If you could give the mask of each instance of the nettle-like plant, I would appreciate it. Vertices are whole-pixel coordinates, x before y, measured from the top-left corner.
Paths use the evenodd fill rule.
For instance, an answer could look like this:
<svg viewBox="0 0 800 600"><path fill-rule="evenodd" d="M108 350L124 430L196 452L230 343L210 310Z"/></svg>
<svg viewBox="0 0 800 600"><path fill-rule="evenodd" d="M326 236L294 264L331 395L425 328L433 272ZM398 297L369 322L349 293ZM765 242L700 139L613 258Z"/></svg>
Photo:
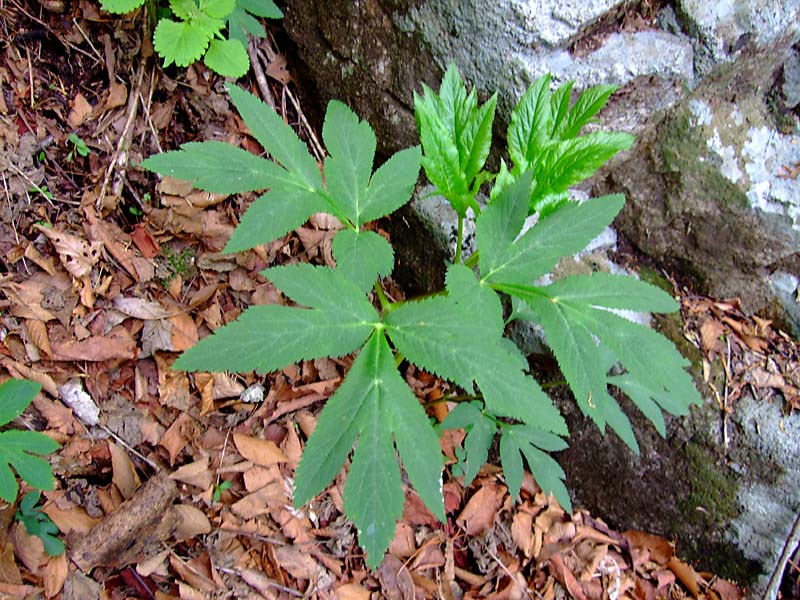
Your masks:
<svg viewBox="0 0 800 600"><path fill-rule="evenodd" d="M474 90L468 94L455 66L449 67L438 94L427 88L414 100L423 153L416 146L399 152L372 173L376 142L372 129L339 101L329 102L322 133L329 154L322 173L303 143L274 111L238 87L229 87L231 98L251 132L275 162L218 141L191 143L143 161L144 168L191 182L209 192L236 193L268 189L244 214L225 251L238 252L283 236L319 211L335 215L344 226L332 239L336 268L299 264L270 268L263 272L296 306L255 305L180 356L173 367L189 371L274 371L296 361L358 353L348 374L323 409L296 471L294 503L300 508L325 489L354 451L344 491L345 512L357 527L371 567L377 566L391 541L404 506L403 478L397 454L413 488L436 517L445 520L442 492L443 459L435 427L397 369L406 361L438 375L466 393L441 426L466 429L465 484L476 476L498 431L500 456L510 494L518 497L525 459L539 486L570 510L564 472L548 453L566 448L567 424L527 369L527 360L503 332L510 319L525 319L540 324L581 409L603 430L610 425L632 449L639 451L630 423L609 391L611 386L627 394L663 436L665 428L661 410L681 415L700 398L684 368L689 364L665 338L612 312L616 309L669 312L679 305L666 293L631 277L602 274L569 277L548 285L536 284L561 258L579 251L611 222L625 202L620 194L578 202L568 201L567 188L595 172L610 157L633 142L623 133L578 134L606 102L614 87L589 88L570 106L570 84L551 93L548 76L536 81L514 110L508 134L511 169L504 163L496 176L485 169L495 109L495 96L480 107ZM422 165L437 191L451 202L462 226L469 207L476 213L477 252L463 263L459 246L455 262L447 267L445 291L423 299L391 303L381 289L381 279L393 271L393 251L388 241L365 226L393 212L410 200ZM475 200L480 185L496 179L487 207ZM506 294L514 300L515 311L505 319L501 299ZM539 214L538 223L522 232L527 216Z"/></svg>
<svg viewBox="0 0 800 600"><path fill-rule="evenodd" d="M251 68L247 51L247 34L262 38L266 36L264 28L256 17L276 19L282 18L283 14L272 0L169 0L169 16L160 16L156 0L99 0L103 10L114 13L128 13L147 3L152 14L159 14L158 23L153 35L154 49L164 61L164 68L173 63L180 67L186 67L202 58L207 67L221 75L236 78L243 76ZM228 39L221 33L227 27Z"/></svg>

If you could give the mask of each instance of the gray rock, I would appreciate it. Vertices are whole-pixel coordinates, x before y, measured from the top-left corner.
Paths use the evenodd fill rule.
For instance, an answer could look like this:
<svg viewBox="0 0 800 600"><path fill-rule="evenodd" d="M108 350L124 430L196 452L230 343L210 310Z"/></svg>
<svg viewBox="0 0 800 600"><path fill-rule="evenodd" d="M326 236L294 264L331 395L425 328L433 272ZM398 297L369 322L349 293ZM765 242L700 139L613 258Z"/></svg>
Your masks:
<svg viewBox="0 0 800 600"><path fill-rule="evenodd" d="M800 414L784 415L780 406L772 403L755 401L749 396L738 401L734 418L736 425L733 442L759 459L754 461L745 459L741 464L742 472L736 497L739 513L731 522L729 533L731 541L737 545L746 557L763 565L762 572L752 593L759 594L766 585L770 572L777 562L782 548L800 509ZM773 472L772 477L766 478L757 470L760 464L769 465Z"/></svg>
<svg viewBox="0 0 800 600"><path fill-rule="evenodd" d="M677 12L693 40L697 56L696 68L699 73L703 74L707 73L720 63L729 61L741 49L751 43L761 48L767 48L783 37L797 35L800 21L800 2L796 0L723 0L712 2L701 0L677 0Z"/></svg>
<svg viewBox="0 0 800 600"><path fill-rule="evenodd" d="M774 273L770 277L770 283L778 299L782 306L792 333L795 337L800 338L800 279L795 275L779 271Z"/></svg>
<svg viewBox="0 0 800 600"><path fill-rule="evenodd" d="M789 108L797 108L800 104L800 49L794 48L791 54L784 65L784 80L782 90L785 98L786 104Z"/></svg>

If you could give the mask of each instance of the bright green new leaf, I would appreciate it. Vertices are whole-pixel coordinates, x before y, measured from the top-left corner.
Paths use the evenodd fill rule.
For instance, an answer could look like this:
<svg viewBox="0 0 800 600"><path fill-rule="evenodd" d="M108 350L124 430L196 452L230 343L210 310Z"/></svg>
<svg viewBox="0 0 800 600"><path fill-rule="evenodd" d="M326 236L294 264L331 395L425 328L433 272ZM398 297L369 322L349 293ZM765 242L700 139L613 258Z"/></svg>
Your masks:
<svg viewBox="0 0 800 600"><path fill-rule="evenodd" d="M515 166L515 173L521 173L527 171L530 165L534 163L550 141L552 126L550 83L550 74L541 77L525 92L512 113L508 129L508 140L509 154Z"/></svg>
<svg viewBox="0 0 800 600"><path fill-rule="evenodd" d="M375 310L356 285L332 269L302 264L289 267L272 268L264 272L278 288L295 301L311 309L271 305L251 306L235 321L224 326L183 354L174 364L174 368L189 371L273 371L295 362L331 356L342 356L359 348L368 337L378 319Z"/></svg>
<svg viewBox="0 0 800 600"><path fill-rule="evenodd" d="M200 0L199 7L201 12L215 19L225 19L236 8L237 0Z"/></svg>
<svg viewBox="0 0 800 600"><path fill-rule="evenodd" d="M535 207L539 201L552 195L566 192L568 188L593 175L597 169L620 151L629 148L634 140L633 136L623 133L598 131L587 135L548 146L535 164L533 176L535 182L531 197L531 206Z"/></svg>
<svg viewBox="0 0 800 600"><path fill-rule="evenodd" d="M144 4L144 0L100 0L101 7L108 12L120 14L130 12Z"/></svg>
<svg viewBox="0 0 800 600"><path fill-rule="evenodd" d="M517 203L521 201L519 193L501 195L491 203L476 222L476 234L479 240L485 240L498 235L504 236L505 244L490 244L490 253L481 248L480 267L483 282L492 284L498 282L528 284L551 270L561 257L579 252L610 223L623 206L625 198L621 195L611 195L589 200L582 203L569 203L536 224L518 239L508 242L508 229L503 227L498 216L487 218L484 214L490 211L507 212L518 215L520 210L505 208L504 203Z"/></svg>
<svg viewBox="0 0 800 600"><path fill-rule="evenodd" d="M557 138L570 108L571 94L574 82L570 81L559 87L556 91L552 93L551 100L552 130L549 133L550 137Z"/></svg>
<svg viewBox="0 0 800 600"><path fill-rule="evenodd" d="M575 103L563 119L559 119L554 128L554 136L564 140L576 137L580 131L605 105L612 94L619 87L614 85L598 85L584 90Z"/></svg>
<svg viewBox="0 0 800 600"><path fill-rule="evenodd" d="M463 445L466 455L464 473L464 486L468 486L472 482L482 466L487 462L489 449L492 443L497 428L494 422L483 413L478 402L459 403L439 426L443 429L464 429L467 434L464 440Z"/></svg>
<svg viewBox="0 0 800 600"><path fill-rule="evenodd" d="M246 50L243 44L237 39L232 39L224 40L214 39L210 43L204 57L204 62L208 68L225 77L238 78L243 76L249 70L250 66L249 58Z"/></svg>
<svg viewBox="0 0 800 600"><path fill-rule="evenodd" d="M43 433L32 431L7 430L0 433L0 498L10 503L15 502L18 489L17 481L10 467L13 467L22 479L35 488L50 490L54 488L54 477L50 464L38 455L50 454L61 446ZM11 379L0 385L0 425L5 425L21 414L41 389L40 384L28 381Z"/></svg>
<svg viewBox="0 0 800 600"><path fill-rule="evenodd" d="M444 510L440 487L442 462L437 438L421 406L396 369L393 355L382 331L375 331L354 362L343 383L322 411L317 425L306 447L296 473L295 504L300 507L323 490L341 468L354 443L358 439L344 494L346 512L359 529L359 542L368 552L368 564L375 569L394 536L396 522L402 514L404 499L399 467L395 458L396 447L414 489L437 517L444 521Z"/></svg>
<svg viewBox="0 0 800 600"><path fill-rule="evenodd" d="M337 269L349 279L357 284L360 289L365 292L369 290L375 282L377 277L385 277L390 274L394 265L394 254L391 245L381 236L371 231L356 231L352 229L343 229L336 234L333 240L332 247Z"/></svg>
<svg viewBox="0 0 800 600"><path fill-rule="evenodd" d="M481 173L491 145L492 125L496 106L497 94L493 95L482 107L478 107L477 95L474 89L468 94L455 64L451 63L446 72L438 94L423 84L423 95L414 94L415 114L424 152L422 163L428 177L438 193L445 197L460 216L465 216L467 208L472 207L477 214L480 210L475 200L477 187L490 176Z"/></svg>
<svg viewBox="0 0 800 600"><path fill-rule="evenodd" d="M540 433L523 425L504 426L500 442L500 455L510 495L514 498L518 496L522 481L522 464L520 453L524 456L539 487L546 493L552 493L567 513L572 511L571 499L563 482L566 476L559 464L543 450L554 451L566 448L566 443L558 437Z"/></svg>

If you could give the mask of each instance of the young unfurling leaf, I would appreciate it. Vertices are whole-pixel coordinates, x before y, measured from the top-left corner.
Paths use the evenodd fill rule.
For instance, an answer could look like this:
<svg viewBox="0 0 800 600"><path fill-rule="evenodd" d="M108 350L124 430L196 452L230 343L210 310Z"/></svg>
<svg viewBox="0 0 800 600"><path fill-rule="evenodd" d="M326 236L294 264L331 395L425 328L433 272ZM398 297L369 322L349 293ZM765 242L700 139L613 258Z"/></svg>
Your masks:
<svg viewBox="0 0 800 600"><path fill-rule="evenodd" d="M479 185L489 177L480 175L491 146L492 125L496 106L497 93L479 108L475 89L468 94L455 64L451 63L446 72L438 94L423 84L423 95L414 94L415 115L424 151L422 162L426 174L438 193L447 199L462 218L470 206L477 213L479 208L475 200Z"/></svg>

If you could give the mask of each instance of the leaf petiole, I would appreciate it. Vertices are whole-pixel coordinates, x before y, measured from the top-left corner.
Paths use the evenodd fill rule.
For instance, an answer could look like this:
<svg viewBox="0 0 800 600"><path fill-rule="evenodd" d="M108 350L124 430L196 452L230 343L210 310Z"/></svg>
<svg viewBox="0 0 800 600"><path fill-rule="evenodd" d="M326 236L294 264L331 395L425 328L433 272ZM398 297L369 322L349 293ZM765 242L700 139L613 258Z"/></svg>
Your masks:
<svg viewBox="0 0 800 600"><path fill-rule="evenodd" d="M459 213L458 216L458 220L457 229L458 227L457 236L455 262L457 264L461 263L462 251L463 240L463 236L464 216Z"/></svg>

